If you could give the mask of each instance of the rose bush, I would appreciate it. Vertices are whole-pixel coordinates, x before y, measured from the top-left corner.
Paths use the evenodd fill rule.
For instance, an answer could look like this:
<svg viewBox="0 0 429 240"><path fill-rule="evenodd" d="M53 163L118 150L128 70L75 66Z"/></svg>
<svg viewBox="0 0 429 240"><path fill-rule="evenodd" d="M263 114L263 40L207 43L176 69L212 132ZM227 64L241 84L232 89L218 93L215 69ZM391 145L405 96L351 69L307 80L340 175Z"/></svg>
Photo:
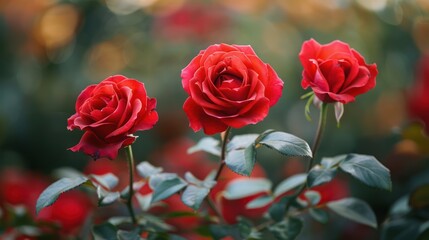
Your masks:
<svg viewBox="0 0 429 240"><path fill-rule="evenodd" d="M318 99L325 103L336 102L340 102L344 104L354 101L356 96L362 94L375 87L376 83L377 69L376 64L366 64L364 58L355 50L347 44L337 40L327 44L322 45L313 39L311 39L303 43L301 50L299 54L299 58L304 69L302 75L302 80L301 84L304 89L311 87Z"/></svg>
<svg viewBox="0 0 429 240"><path fill-rule="evenodd" d="M181 74L183 87L189 96L185 102L183 107L190 121L190 126L194 131L198 131L202 128L206 134L213 134L225 131L228 127L239 128L251 124L255 124L263 120L267 115L270 107L274 105L279 99L282 93L283 86L283 82L269 64L263 63L250 46L221 44L215 44L202 51L183 69Z"/></svg>
<svg viewBox="0 0 429 240"><path fill-rule="evenodd" d="M107 78L98 84L89 86L82 91L77 99L75 107L76 113L68 119L68 130L79 129L85 131L79 143L70 149L73 151L82 151L96 159L101 157L116 158L119 149L133 143L136 138L133 134L137 131L146 130L152 128L158 120L158 115L155 110L156 104L156 99L147 96L144 84L136 80L119 75L115 75Z"/></svg>

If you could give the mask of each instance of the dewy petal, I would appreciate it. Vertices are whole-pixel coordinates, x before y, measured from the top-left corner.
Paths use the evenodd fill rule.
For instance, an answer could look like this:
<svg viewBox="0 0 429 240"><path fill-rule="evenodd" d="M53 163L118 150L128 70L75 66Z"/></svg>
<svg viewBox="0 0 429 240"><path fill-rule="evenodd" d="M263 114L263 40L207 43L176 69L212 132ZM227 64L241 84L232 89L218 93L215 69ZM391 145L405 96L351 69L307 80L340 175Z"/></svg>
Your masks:
<svg viewBox="0 0 429 240"><path fill-rule="evenodd" d="M129 145L134 141L135 137L131 137L127 136L121 141L110 143L108 143L102 140L95 134L90 131L86 131L78 144L68 149L74 152L80 151L96 159L106 157L111 159L115 159L117 157L119 149L124 146L123 145L125 141Z"/></svg>

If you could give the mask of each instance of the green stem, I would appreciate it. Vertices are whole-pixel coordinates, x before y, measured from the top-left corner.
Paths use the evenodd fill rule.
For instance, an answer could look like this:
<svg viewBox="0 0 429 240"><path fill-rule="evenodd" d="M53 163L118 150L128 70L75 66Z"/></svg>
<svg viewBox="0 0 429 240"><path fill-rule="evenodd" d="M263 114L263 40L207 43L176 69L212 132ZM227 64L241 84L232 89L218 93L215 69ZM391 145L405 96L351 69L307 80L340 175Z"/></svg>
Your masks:
<svg viewBox="0 0 429 240"><path fill-rule="evenodd" d="M307 168L307 172L311 169L314 163L314 161L316 158L316 154L319 148L324 130L326 125L327 113L327 105L326 103L322 103L322 106L321 106L319 119L318 126L312 148L313 157L311 159Z"/></svg>
<svg viewBox="0 0 429 240"><path fill-rule="evenodd" d="M221 161L217 172L215 176L214 180L217 181L225 165L226 149L227 144L228 140L228 137L230 133L231 129L229 126L223 134L222 139L222 143L220 161Z"/></svg>
<svg viewBox="0 0 429 240"><path fill-rule="evenodd" d="M132 221L133 224L137 224L137 222L132 204L132 198L134 194L133 181L134 183L134 160L133 153L131 145L130 144L127 148L126 154L128 162L129 168L129 191L128 198L126 204L131 217Z"/></svg>
<svg viewBox="0 0 429 240"><path fill-rule="evenodd" d="M318 126L312 148L313 157L311 158L309 163L307 167L306 174L310 171L313 166L317 151L318 151L323 133L326 125L327 113L327 104L323 102L320 111L320 115L319 119ZM303 193L306 188L306 183L305 183L294 193L293 197L299 197L299 195ZM286 212L289 207L290 203L285 206Z"/></svg>

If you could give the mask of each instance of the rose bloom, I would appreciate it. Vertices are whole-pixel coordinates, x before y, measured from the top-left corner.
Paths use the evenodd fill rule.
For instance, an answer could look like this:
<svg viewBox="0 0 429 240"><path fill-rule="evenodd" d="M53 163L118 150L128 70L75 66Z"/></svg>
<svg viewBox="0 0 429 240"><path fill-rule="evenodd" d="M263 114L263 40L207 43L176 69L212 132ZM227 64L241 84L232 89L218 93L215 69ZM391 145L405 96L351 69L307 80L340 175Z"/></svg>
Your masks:
<svg viewBox="0 0 429 240"><path fill-rule="evenodd" d="M417 78L415 83L408 95L408 110L410 117L421 120L424 123L426 132L429 136L429 54L421 58L418 64L417 71Z"/></svg>
<svg viewBox="0 0 429 240"><path fill-rule="evenodd" d="M263 120L267 115L270 107L274 105L281 97L283 86L283 82L269 64L263 63L250 46L240 45L215 44L202 51L183 69L181 74L183 87L189 96L185 102L183 107L190 121L190 126L194 131L198 131L202 128L206 134L213 134L225 131L228 127L239 128L251 124L255 124Z"/></svg>
<svg viewBox="0 0 429 240"><path fill-rule="evenodd" d="M73 151L82 151L96 159L101 157L116 158L119 149L133 143L137 137L133 135L136 131L146 130L153 127L158 120L158 115L155 110L156 104L156 99L147 96L144 84L136 80L119 75L115 75L107 78L98 84L89 86L80 93L75 106L76 113L68 119L68 129L72 130L77 128L85 132L78 144L69 149Z"/></svg>
<svg viewBox="0 0 429 240"><path fill-rule="evenodd" d="M325 103L336 102L340 102L344 104L354 101L356 96L362 94L375 87L376 83L377 69L376 64L366 64L364 58L355 50L349 47L349 45L337 40L327 44L321 45L313 39L311 39L303 43L299 57L304 69L302 75L302 80L301 84L304 89L311 87L318 99Z"/></svg>

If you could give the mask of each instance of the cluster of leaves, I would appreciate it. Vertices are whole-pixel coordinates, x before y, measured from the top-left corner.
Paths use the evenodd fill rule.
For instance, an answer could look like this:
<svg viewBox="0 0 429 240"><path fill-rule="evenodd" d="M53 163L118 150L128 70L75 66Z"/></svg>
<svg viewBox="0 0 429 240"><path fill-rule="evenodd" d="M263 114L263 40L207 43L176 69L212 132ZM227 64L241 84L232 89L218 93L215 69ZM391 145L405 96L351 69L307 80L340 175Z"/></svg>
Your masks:
<svg viewBox="0 0 429 240"><path fill-rule="evenodd" d="M403 240L412 239L423 240L429 238L429 184L425 184L417 188L408 195L401 198L392 206L387 221L383 224L381 238L383 240Z"/></svg>
<svg viewBox="0 0 429 240"><path fill-rule="evenodd" d="M216 239L221 239L226 236L236 239L261 239L262 234L268 234L277 239L294 239L300 232L303 226L303 222L298 215L309 213L311 217L317 221L324 223L328 221L329 213L325 210L330 210L348 219L373 227L377 227L377 221L375 215L367 203L355 198L347 198L320 204L321 196L319 192L311 190L311 188L331 181L339 170L349 174L366 185L390 191L391 187L389 170L382 165L372 156L353 154L348 154L329 158L324 158L307 173L298 174L285 179L272 189L272 182L264 178L244 178L229 184L224 191L224 197L229 200L240 199L259 193L267 193L247 203L246 208L250 210L267 207L268 211L260 221L253 222L241 217L236 224L226 224L219 219L208 226L209 235ZM167 237L180 239L179 236L167 234L173 229L157 216L152 215L146 212L161 201L175 194L180 194L183 203L195 210L199 209L216 183L216 171L211 172L204 180L197 179L192 173L187 172L183 178L174 173L165 173L162 168L155 167L145 161L136 166L137 172L142 179L134 183L134 189L139 189L147 183L153 191L145 195L136 191L135 196L143 213L138 215L138 225L132 225L129 217L116 217L103 224L93 227L93 235L100 238L117 239L139 239L142 232L149 232L148 239ZM272 130L268 130L261 134L250 134L234 136L226 145L224 160L224 164L233 171L244 176L250 176L256 162L258 148L264 146L274 150L285 156L293 156L308 159L312 159L312 152L308 144L303 140L288 133ZM112 174L86 176L76 172L72 178L62 178L48 187L40 196L37 203L37 211L54 203L61 193L82 185L91 188L97 193L99 206L103 206L111 204L119 200L125 200L129 198L129 188L120 191L112 191L118 183L118 178ZM220 141L210 137L204 137L187 152L205 151L217 156L222 156Z"/></svg>

